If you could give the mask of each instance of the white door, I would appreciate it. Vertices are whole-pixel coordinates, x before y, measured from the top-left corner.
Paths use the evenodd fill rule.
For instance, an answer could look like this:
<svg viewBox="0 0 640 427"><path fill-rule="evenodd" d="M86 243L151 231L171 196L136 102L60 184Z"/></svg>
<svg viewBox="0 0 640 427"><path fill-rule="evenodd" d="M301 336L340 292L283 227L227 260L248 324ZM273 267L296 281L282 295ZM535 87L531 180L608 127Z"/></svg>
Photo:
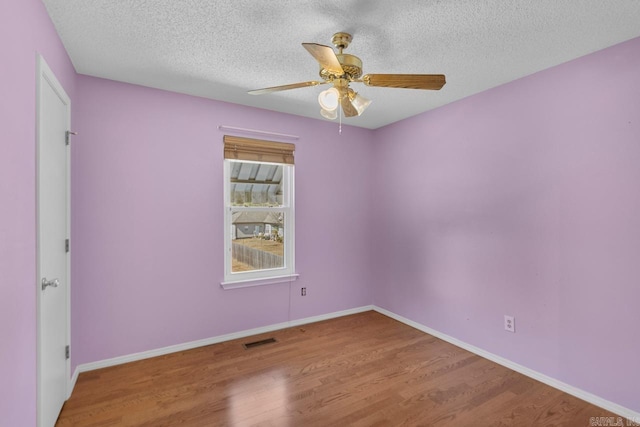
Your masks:
<svg viewBox="0 0 640 427"><path fill-rule="evenodd" d="M38 303L38 427L53 427L67 397L67 384L69 376L69 367L66 350L69 340L69 262L66 243L69 233L68 211L69 207L69 158L66 140L70 122L70 100L42 57L38 57L37 122L37 141L38 231L38 281L37 285Z"/></svg>

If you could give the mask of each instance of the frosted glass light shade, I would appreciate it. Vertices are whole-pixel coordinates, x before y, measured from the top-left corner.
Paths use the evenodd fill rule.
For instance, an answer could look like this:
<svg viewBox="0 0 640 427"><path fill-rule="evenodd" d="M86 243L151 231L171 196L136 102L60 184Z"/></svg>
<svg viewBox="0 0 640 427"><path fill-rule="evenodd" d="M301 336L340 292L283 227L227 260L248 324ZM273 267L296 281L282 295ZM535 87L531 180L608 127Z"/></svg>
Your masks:
<svg viewBox="0 0 640 427"><path fill-rule="evenodd" d="M330 120L333 120L337 118L337 113L336 109L330 111L323 108L323 109L320 110L321 115L326 118Z"/></svg>
<svg viewBox="0 0 640 427"><path fill-rule="evenodd" d="M356 95L352 101L351 100L352 104L357 111L360 116L371 103L372 101L358 94L356 94Z"/></svg>
<svg viewBox="0 0 640 427"><path fill-rule="evenodd" d="M338 106L339 94L336 88L333 87L321 92L318 97L318 101L323 110L330 111L335 111Z"/></svg>

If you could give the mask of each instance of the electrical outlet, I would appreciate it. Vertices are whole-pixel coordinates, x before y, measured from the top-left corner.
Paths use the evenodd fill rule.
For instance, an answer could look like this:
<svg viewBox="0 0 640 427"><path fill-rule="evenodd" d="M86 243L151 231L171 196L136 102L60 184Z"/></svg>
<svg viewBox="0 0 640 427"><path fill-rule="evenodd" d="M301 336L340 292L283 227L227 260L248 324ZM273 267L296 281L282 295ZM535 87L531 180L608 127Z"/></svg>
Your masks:
<svg viewBox="0 0 640 427"><path fill-rule="evenodd" d="M515 318L512 316L505 315L504 318L504 328L505 330L510 332L515 333Z"/></svg>
<svg viewBox="0 0 640 427"><path fill-rule="evenodd" d="M301 290L301 296L306 296L307 292L306 287L302 287Z"/></svg>

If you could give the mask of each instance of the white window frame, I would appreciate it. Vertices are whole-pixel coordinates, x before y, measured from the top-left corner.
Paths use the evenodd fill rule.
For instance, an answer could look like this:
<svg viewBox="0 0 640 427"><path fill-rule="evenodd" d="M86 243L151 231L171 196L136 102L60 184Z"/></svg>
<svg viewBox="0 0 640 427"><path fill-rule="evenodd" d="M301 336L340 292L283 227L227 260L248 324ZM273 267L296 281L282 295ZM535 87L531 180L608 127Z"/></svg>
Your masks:
<svg viewBox="0 0 640 427"><path fill-rule="evenodd" d="M290 164L241 160L225 159L224 164L224 280L220 285L225 289L240 288L286 282L294 280L299 276L295 273L295 239L294 186L294 165ZM283 212L285 218L284 227L284 268L258 270L243 272L232 272L232 211L255 211L263 211ZM270 164L276 164L283 167L282 182L282 206L274 207L252 207L232 206L230 198L231 165L238 162L243 163Z"/></svg>

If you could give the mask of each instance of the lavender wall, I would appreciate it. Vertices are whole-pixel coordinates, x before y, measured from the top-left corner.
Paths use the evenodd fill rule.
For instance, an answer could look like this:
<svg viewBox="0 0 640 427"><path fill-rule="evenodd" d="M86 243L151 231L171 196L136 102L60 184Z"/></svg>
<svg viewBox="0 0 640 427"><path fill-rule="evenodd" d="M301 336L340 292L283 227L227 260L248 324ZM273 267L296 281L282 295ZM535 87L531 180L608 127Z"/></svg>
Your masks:
<svg viewBox="0 0 640 427"><path fill-rule="evenodd" d="M640 344L640 139L640 39L636 39L381 129L375 133L374 165L377 170L374 223L376 252L374 298L375 304L437 330L629 408L640 412L640 371L637 364ZM503 330L503 314L515 315L517 331L514 335Z"/></svg>
<svg viewBox="0 0 640 427"><path fill-rule="evenodd" d="M340 137L337 123L331 123L82 76L78 77L78 133L72 154L73 274L72 316L73 366L286 321L370 304L368 237L372 131L345 126ZM296 145L296 260L300 279L291 286L284 284L223 291L219 285L223 278L223 133L216 128L219 124L299 135ZM307 287L307 297L300 297L301 286Z"/></svg>
<svg viewBox="0 0 640 427"><path fill-rule="evenodd" d="M0 73L3 89L0 99L0 115L2 119L0 169L0 321L0 424L10 426L35 426L36 396L36 220L35 164L36 82L36 52L40 52L63 85L69 96L74 97L75 73L40 0L0 1L0 52L2 59Z"/></svg>

